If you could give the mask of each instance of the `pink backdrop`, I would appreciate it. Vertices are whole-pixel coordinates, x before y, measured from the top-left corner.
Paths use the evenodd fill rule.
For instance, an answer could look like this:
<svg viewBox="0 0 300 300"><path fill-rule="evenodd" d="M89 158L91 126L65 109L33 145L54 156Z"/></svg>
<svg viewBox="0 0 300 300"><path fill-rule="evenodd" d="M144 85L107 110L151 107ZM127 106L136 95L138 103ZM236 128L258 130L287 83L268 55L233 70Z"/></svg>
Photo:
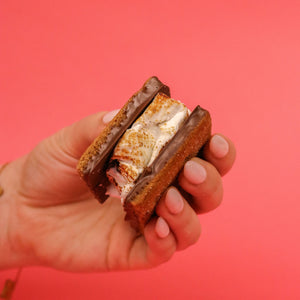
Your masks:
<svg viewBox="0 0 300 300"><path fill-rule="evenodd" d="M192 109L198 103L209 110L213 118L213 130L228 135L235 141L238 153L235 168L224 178L225 194L224 201L220 208L209 214L200 216L203 229L202 237L196 245L185 251L176 254L171 261L155 269L144 271L103 274L71 274L43 268L25 268L15 294L16 299L300 299L300 239L299 228L300 202L299 181L300 161L299 157L300 67L300 1L157 1L61 1L0 1L0 119L1 163L13 159L29 151L39 141L64 126L96 111L119 108L149 76L156 75L170 86L174 98L181 99ZM12 274L13 270L0 272L0 285Z"/></svg>

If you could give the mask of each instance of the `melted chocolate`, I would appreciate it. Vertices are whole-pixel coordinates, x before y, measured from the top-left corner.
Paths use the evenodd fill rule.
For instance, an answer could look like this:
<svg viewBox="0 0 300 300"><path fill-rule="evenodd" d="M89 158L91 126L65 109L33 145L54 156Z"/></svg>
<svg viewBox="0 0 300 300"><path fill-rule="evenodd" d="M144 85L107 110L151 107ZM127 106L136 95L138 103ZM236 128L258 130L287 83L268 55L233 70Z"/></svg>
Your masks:
<svg viewBox="0 0 300 300"><path fill-rule="evenodd" d="M140 176L136 184L127 196L125 201L129 202L133 200L137 194L139 194L142 189L144 189L153 178L153 177L161 171L169 159L176 153L178 149L186 138L194 128L200 121L208 112L199 106L197 106L193 111L189 117L171 140L162 150L162 151L154 161Z"/></svg>
<svg viewBox="0 0 300 300"><path fill-rule="evenodd" d="M127 117L118 125L120 126L113 127L107 137L106 142L102 145L98 155L94 157L94 159L90 161L84 175L86 181L97 197L102 202L108 197L106 194L106 187L110 184L106 176L105 171L110 157L114 148L118 141L125 132L142 113L154 98L157 93L161 92L169 96L170 96L169 88L165 85L156 77L151 77L137 93L132 96L131 100L128 104L125 112Z"/></svg>

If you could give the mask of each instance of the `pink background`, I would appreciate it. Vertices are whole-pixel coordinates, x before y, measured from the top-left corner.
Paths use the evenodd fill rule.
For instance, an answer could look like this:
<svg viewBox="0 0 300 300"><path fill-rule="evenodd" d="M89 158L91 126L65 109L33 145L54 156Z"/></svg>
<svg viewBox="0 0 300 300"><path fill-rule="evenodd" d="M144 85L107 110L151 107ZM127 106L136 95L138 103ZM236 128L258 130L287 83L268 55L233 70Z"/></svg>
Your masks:
<svg viewBox="0 0 300 300"><path fill-rule="evenodd" d="M185 251L176 254L170 262L153 270L104 274L71 274L45 268L25 268L15 294L15 299L300 299L300 239L299 228L300 202L299 181L300 161L299 157L300 131L299 119L300 107L300 1L294 1L120 1L0 1L0 119L1 163L13 159L29 151L42 139L64 126L94 112L118 108L136 91L149 76L156 75L171 87L173 97L182 100L192 109L198 103L209 110L213 118L213 130L230 136L236 144L238 154L235 167L224 179L225 194L223 204L214 212L200 216L203 229L202 237L196 245ZM0 272L0 283L13 274L13 270Z"/></svg>

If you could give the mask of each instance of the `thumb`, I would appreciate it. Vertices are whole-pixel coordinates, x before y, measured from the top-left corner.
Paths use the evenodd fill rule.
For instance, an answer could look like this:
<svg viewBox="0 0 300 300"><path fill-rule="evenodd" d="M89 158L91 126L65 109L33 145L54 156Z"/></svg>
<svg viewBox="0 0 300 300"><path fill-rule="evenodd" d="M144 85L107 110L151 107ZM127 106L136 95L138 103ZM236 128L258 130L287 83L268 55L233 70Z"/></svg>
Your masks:
<svg viewBox="0 0 300 300"><path fill-rule="evenodd" d="M119 110L115 110L108 112L100 112L86 117L82 119L63 129L59 132L61 137L60 144L65 152L69 155L77 159L81 158L80 157L86 149L100 133L108 123L112 120Z"/></svg>

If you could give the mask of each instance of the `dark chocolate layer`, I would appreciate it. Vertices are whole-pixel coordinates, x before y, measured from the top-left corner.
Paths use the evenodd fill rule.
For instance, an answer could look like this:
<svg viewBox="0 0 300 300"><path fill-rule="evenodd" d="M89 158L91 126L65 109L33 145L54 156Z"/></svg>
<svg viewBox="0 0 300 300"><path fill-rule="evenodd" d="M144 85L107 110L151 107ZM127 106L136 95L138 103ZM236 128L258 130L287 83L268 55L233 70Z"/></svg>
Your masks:
<svg viewBox="0 0 300 300"><path fill-rule="evenodd" d="M150 103L157 93L161 92L169 96L170 96L169 88L165 85L156 77L151 77L137 93L133 95L129 102L128 102L125 110L126 116L118 126L113 127L107 137L105 143L101 145L98 155L91 160L84 173L84 178L89 186L94 192L98 199L105 200L107 197L106 192L106 188L109 183L108 179L106 177L105 170L107 166L109 158L114 148L118 141L125 132L147 107Z"/></svg>
<svg viewBox="0 0 300 300"><path fill-rule="evenodd" d="M129 202L133 200L149 183L154 177L157 174L161 171L169 159L176 153L177 153L178 149L186 138L194 128L200 121L208 112L199 106L197 106L193 111L189 117L168 144L163 148L161 152L151 165L140 175L136 184L127 196L124 202Z"/></svg>

